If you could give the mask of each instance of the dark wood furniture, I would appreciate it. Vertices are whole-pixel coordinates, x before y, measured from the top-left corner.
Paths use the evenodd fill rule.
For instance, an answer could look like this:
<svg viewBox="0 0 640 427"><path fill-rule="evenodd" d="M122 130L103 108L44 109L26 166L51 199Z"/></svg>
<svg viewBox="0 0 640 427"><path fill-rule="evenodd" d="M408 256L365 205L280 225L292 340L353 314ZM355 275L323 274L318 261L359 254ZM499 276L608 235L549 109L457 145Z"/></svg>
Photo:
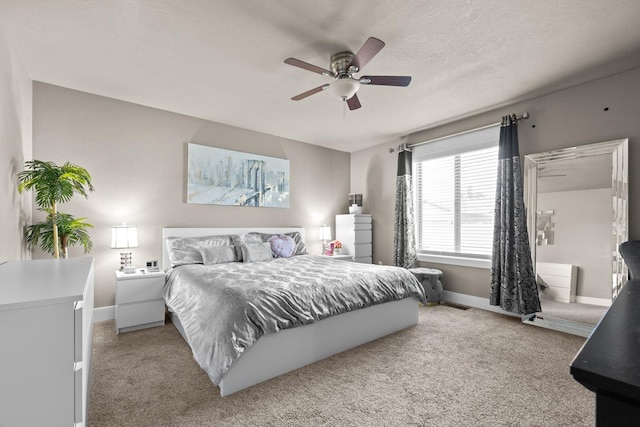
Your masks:
<svg viewBox="0 0 640 427"><path fill-rule="evenodd" d="M625 285L605 315L590 336L571 364L570 371L574 378L588 389L596 393L596 426L640 426L640 280L630 280Z"/></svg>

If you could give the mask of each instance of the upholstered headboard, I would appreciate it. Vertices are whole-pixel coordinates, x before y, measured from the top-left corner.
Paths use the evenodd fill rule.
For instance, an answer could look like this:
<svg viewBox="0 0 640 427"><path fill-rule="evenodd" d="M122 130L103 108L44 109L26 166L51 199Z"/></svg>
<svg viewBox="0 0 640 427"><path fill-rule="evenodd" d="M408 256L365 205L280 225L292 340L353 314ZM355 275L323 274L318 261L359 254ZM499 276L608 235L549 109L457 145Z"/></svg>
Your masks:
<svg viewBox="0 0 640 427"><path fill-rule="evenodd" d="M305 238L304 228L300 227L280 227L276 228L162 228L162 267L164 271L168 271L170 264L166 243L166 239L170 237L193 237L217 235L242 234L244 233L255 232L270 234L279 234L295 232L299 232L304 242Z"/></svg>

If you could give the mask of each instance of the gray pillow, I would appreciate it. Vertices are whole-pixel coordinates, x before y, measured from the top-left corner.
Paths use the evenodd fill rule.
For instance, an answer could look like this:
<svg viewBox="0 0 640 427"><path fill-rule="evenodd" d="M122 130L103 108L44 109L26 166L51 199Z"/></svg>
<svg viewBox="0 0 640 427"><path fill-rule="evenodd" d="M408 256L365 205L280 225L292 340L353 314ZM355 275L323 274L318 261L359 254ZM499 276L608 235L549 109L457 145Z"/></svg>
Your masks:
<svg viewBox="0 0 640 427"><path fill-rule="evenodd" d="M273 256L271 250L271 246L267 241L262 243L250 243L242 245L241 249L243 258L243 262L253 262L266 261L273 260Z"/></svg>
<svg viewBox="0 0 640 427"><path fill-rule="evenodd" d="M205 248L227 246L233 246L232 236L228 235L221 235L219 236L189 237L182 238L176 237L167 238L166 243L171 266L174 267L187 264L203 264L203 259L200 251Z"/></svg>
<svg viewBox="0 0 640 427"><path fill-rule="evenodd" d="M234 262L237 260L235 251L234 246L222 246L218 247L212 247L204 248L200 250L203 261L205 265L210 265L223 263Z"/></svg>
<svg viewBox="0 0 640 427"><path fill-rule="evenodd" d="M244 233L246 234L233 235L233 245L235 246L236 254L238 261L243 261L243 255L242 246L247 244L264 243L267 239L263 238L261 233Z"/></svg>

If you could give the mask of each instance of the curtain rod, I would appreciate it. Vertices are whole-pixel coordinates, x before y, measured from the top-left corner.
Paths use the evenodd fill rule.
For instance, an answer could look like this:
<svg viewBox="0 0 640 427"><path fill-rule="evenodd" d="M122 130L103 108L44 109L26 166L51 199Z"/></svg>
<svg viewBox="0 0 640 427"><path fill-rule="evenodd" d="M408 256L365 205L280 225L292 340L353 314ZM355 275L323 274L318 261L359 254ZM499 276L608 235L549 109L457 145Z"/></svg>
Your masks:
<svg viewBox="0 0 640 427"><path fill-rule="evenodd" d="M398 151L404 151L409 150L414 147L438 141L444 139L448 138L462 135L496 126L501 125L501 122L497 122L491 124L452 134L416 143L410 144L403 143L399 145L395 148L390 148L388 153L392 153ZM521 115L516 117L517 121L529 119L529 112L525 112Z"/></svg>

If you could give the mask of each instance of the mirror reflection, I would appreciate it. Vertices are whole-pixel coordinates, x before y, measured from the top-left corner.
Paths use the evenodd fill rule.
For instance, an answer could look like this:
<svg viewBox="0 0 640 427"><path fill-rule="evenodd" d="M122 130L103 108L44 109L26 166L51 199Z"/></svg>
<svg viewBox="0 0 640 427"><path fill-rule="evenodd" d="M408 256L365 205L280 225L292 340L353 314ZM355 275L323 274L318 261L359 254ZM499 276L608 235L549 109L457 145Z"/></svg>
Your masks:
<svg viewBox="0 0 640 427"><path fill-rule="evenodd" d="M587 336L610 306L624 280L626 266L621 262L617 249L620 243L627 240L627 173L626 160L627 140L623 139L553 151L525 156L525 202L527 206L528 228L533 258L541 301L542 311L529 320L539 325Z"/></svg>

